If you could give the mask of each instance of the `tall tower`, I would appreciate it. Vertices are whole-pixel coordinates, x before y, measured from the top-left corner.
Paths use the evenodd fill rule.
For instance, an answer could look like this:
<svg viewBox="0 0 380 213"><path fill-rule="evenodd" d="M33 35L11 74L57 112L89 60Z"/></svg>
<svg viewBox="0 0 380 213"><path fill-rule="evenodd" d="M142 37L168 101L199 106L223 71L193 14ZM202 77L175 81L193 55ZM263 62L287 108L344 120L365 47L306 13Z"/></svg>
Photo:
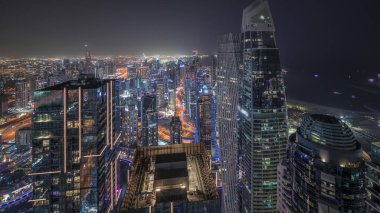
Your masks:
<svg viewBox="0 0 380 213"><path fill-rule="evenodd" d="M94 79L69 81L33 92L36 103L36 107L33 114L32 157L33 169L29 175L33 177L33 198L29 201L34 203L34 212L105 212L112 211L117 202L119 193L118 189L117 166L118 168L117 149L118 144L117 119L118 115L116 86L113 80L102 81Z"/></svg>
<svg viewBox="0 0 380 213"><path fill-rule="evenodd" d="M87 44L83 47L85 47L85 57L84 72L83 74L90 75L88 74L92 74L92 70L91 57L90 51Z"/></svg>
<svg viewBox="0 0 380 213"><path fill-rule="evenodd" d="M241 201L241 212L276 212L276 206L277 166L286 155L287 137L287 114L284 84L281 68L278 48L276 46L274 35L275 30L268 3L267 1L256 1L244 9L242 21L242 45L244 70L242 75L240 96L239 113L240 117L239 128L239 158L241 181L240 193Z"/></svg>
<svg viewBox="0 0 380 213"><path fill-rule="evenodd" d="M237 182L238 174L237 162L238 146L237 130L238 124L237 117L238 113L237 108L239 98L239 67L241 63L241 49L240 34L228 34L218 38L218 60L216 76L216 86L217 118L220 144L221 164L221 171L223 194L222 198L223 202L223 211L231 213L238 212L238 196L237 192L238 180Z"/></svg>
<svg viewBox="0 0 380 213"><path fill-rule="evenodd" d="M158 124L157 103L157 99L156 95L146 95L142 97L142 138L143 146L157 146L158 144Z"/></svg>
<svg viewBox="0 0 380 213"><path fill-rule="evenodd" d="M304 212L365 212L365 201L366 197L365 182L365 163L363 159L363 153L361 145L356 139L354 134L346 124L332 116L317 114L313 114L305 117L294 136L290 137L290 156L287 171L290 171L291 193L282 198L291 198L291 206L286 206L290 203L288 199L284 199L285 202L278 202L290 210L285 212L303 213ZM284 192L288 191L286 186ZM372 171L368 168L369 173Z"/></svg>
<svg viewBox="0 0 380 213"><path fill-rule="evenodd" d="M207 85L203 85L203 86L197 98L196 118L197 142L204 143L207 150L210 156L212 155L213 139L214 128L213 117L213 98L210 90Z"/></svg>
<svg viewBox="0 0 380 213"><path fill-rule="evenodd" d="M29 98L29 90L28 85L26 81L21 81L16 83L16 108L24 108L28 106Z"/></svg>
<svg viewBox="0 0 380 213"><path fill-rule="evenodd" d="M182 144L182 127L180 119L178 116L173 116L170 123L170 144Z"/></svg>

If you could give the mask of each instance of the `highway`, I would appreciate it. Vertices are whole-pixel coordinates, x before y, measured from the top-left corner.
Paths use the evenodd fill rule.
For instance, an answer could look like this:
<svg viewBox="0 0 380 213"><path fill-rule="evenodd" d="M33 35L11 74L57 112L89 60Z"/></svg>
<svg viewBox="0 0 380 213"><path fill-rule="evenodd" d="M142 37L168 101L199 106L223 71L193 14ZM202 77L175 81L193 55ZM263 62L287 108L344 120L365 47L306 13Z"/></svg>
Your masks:
<svg viewBox="0 0 380 213"><path fill-rule="evenodd" d="M9 142L15 139L15 135L17 130L26 127L31 126L32 121L31 116L31 114L27 115L22 117L23 118L16 119L1 126L0 129L0 134L1 132L3 142Z"/></svg>

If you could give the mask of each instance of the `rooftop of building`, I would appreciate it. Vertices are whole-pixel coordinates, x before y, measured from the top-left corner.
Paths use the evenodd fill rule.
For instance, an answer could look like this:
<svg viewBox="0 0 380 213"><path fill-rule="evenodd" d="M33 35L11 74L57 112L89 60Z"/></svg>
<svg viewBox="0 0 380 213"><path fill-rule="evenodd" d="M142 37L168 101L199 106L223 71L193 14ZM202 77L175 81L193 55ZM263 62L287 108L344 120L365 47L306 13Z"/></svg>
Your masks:
<svg viewBox="0 0 380 213"><path fill-rule="evenodd" d="M335 117L334 116L318 114L312 114L306 116L301 123L298 132L301 136L311 142L325 146L333 149L342 150L356 150L361 147L350 128L346 124Z"/></svg>
<svg viewBox="0 0 380 213"><path fill-rule="evenodd" d="M83 89L92 89L97 88L101 86L110 81L112 80L110 79L102 79L86 76L82 76L82 77L76 80L71 80L67 81L48 87L38 90L39 91L61 90L64 88L71 89L77 89L80 87Z"/></svg>
<svg viewBox="0 0 380 213"><path fill-rule="evenodd" d="M131 174L130 182L120 210L124 211L154 207L159 204L179 201L190 202L194 202L212 200L216 200L218 196L214 179L211 173L208 156L205 148L203 144L177 144L165 146L145 147L141 147L137 149Z"/></svg>
<svg viewBox="0 0 380 213"><path fill-rule="evenodd" d="M321 114L311 114L310 117L316 121L322 122L328 124L339 124L340 121L335 117L327 115Z"/></svg>

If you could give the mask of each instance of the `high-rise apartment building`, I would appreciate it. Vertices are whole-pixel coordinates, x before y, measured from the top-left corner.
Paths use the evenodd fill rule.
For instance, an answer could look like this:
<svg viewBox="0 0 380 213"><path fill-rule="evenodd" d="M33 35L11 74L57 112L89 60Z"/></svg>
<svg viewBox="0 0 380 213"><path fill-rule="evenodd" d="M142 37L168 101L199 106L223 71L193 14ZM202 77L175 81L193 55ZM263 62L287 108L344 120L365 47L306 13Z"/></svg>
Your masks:
<svg viewBox="0 0 380 213"><path fill-rule="evenodd" d="M178 116L173 116L170 123L170 143L173 144L181 144L182 142L182 127L180 119Z"/></svg>
<svg viewBox="0 0 380 213"><path fill-rule="evenodd" d="M365 166L361 144L356 139L353 133L347 125L333 116L318 114L313 114L305 117L302 122L296 133L290 137L290 154L288 162L285 169L290 175L283 178L291 183L287 185L285 183L278 186L286 188L279 190L286 196L281 196L278 203L279 212L297 212L301 213L306 212L365 212L365 200L366 196L365 187ZM291 191L287 190L287 186L291 186Z"/></svg>
<svg viewBox="0 0 380 213"><path fill-rule="evenodd" d="M157 109L159 109L163 108L165 100L164 102L164 98L165 88L163 81L162 83L162 79L161 79L157 82L156 83L156 88L155 88L157 100Z"/></svg>
<svg viewBox="0 0 380 213"><path fill-rule="evenodd" d="M222 202L224 212L238 212L238 196L237 192L238 186L238 170L237 166L238 158L238 136L237 131L238 123L237 119L238 115L237 107L239 99L239 70L241 63L241 49L240 34L228 34L218 38L218 62L216 70L216 86L217 119L220 145L222 188L223 186Z"/></svg>
<svg viewBox="0 0 380 213"><path fill-rule="evenodd" d="M367 188L366 186L367 193L366 208L366 212L371 213L379 213L380 211L380 142L373 142L371 145L371 162L366 162L367 169L366 174L366 180Z"/></svg>
<svg viewBox="0 0 380 213"><path fill-rule="evenodd" d="M276 206L277 166L286 155L287 133L287 114L284 84L281 68L278 48L276 46L274 35L275 30L268 3L267 1L255 1L244 9L242 23L242 44L244 71L242 71L239 109L240 113L239 130L239 158L241 181L240 193L241 201L241 212L276 212Z"/></svg>
<svg viewBox="0 0 380 213"><path fill-rule="evenodd" d="M208 85L203 85L202 89L201 90L197 99L197 103L196 124L196 133L197 131L196 140L197 142L205 144L205 146L207 150L210 155L212 154L213 140L214 128L215 122L213 122L213 98L210 89L206 86Z"/></svg>
<svg viewBox="0 0 380 213"><path fill-rule="evenodd" d="M122 119L123 125L123 131L122 133L124 137L125 146L130 147L128 146L133 146L133 147L139 144L138 141L138 109L137 98L134 94L128 93L130 94L130 96L126 98L125 108Z"/></svg>
<svg viewBox="0 0 380 213"><path fill-rule="evenodd" d="M32 160L33 164L31 176L33 177L33 198L29 201L33 202L34 212L104 212L111 211L117 202L118 196L118 162L116 149L118 145L117 118L117 93L114 80L101 80L90 78L69 81L50 87L35 91L34 96L36 106L33 116Z"/></svg>
<svg viewBox="0 0 380 213"><path fill-rule="evenodd" d="M28 85L26 81L20 81L16 83L16 108L24 108L28 106L29 98L29 90Z"/></svg>
<svg viewBox="0 0 380 213"><path fill-rule="evenodd" d="M142 142L143 146L157 146L158 144L158 120L156 95L146 95L142 97L142 108L141 113L142 119L141 117L142 123Z"/></svg>
<svg viewBox="0 0 380 213"><path fill-rule="evenodd" d="M8 110L8 96L4 94L0 94L0 116L5 116L3 115L7 114Z"/></svg>

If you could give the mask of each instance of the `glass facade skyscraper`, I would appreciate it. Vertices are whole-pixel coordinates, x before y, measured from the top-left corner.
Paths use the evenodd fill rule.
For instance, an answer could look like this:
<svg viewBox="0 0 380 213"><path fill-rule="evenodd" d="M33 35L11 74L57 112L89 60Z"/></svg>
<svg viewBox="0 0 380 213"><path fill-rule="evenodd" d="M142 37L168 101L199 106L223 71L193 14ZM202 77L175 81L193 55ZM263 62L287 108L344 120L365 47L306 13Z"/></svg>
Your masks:
<svg viewBox="0 0 380 213"><path fill-rule="evenodd" d="M174 116L171 118L170 127L170 144L182 144L182 125L179 116Z"/></svg>
<svg viewBox="0 0 380 213"><path fill-rule="evenodd" d="M36 106L33 117L32 161L33 193L31 201L34 205L34 212L104 212L112 210L117 201L118 193L118 177L117 173L118 161L117 157L118 131L119 124L117 124L118 111L116 107L117 103L117 91L115 91L115 81L111 80L85 79L70 81L40 90L34 92Z"/></svg>
<svg viewBox="0 0 380 213"><path fill-rule="evenodd" d="M237 117L238 113L237 108L239 98L239 74L241 62L241 49L240 34L228 34L218 38L218 50L216 76L216 85L217 119L220 144L221 164L221 174L223 191L222 198L223 211L231 213L238 212L238 196L237 192L238 182L237 156L238 152L238 145L237 130L238 124Z"/></svg>
<svg viewBox="0 0 380 213"><path fill-rule="evenodd" d="M239 157L241 184L240 190L241 206L241 212L276 212L276 206L277 166L286 155L287 133L287 114L284 84L280 62L279 51L276 45L274 35L275 30L268 3L267 1L255 1L243 10L242 31L242 45L244 69L241 80L241 85L239 109L240 120L239 125Z"/></svg>
<svg viewBox="0 0 380 213"><path fill-rule="evenodd" d="M373 142L371 145L371 162L366 162L367 169L366 174L366 185L367 183L366 190L367 194L366 207L366 212L371 213L376 213L380 212L380 142Z"/></svg>
<svg viewBox="0 0 380 213"><path fill-rule="evenodd" d="M205 144L206 150L207 150L209 155L213 154L212 153L213 137L214 130L213 132L214 127L213 120L213 109L212 111L213 103L213 98L211 92L207 86L205 85L204 84L197 98L196 124L197 134L197 140L195 141Z"/></svg>
<svg viewBox="0 0 380 213"><path fill-rule="evenodd" d="M288 210L283 212L297 212L301 213L306 212L365 212L365 200L366 196L365 187L365 166L361 144L357 141L353 133L346 124L334 117L326 115L317 114L313 114L305 117L294 136L290 137L290 157L287 169L291 176L287 178L291 183L291 192L284 188L283 192L292 194L283 197L282 206L283 208Z"/></svg>
<svg viewBox="0 0 380 213"><path fill-rule="evenodd" d="M157 99L156 95L146 95L142 97L142 142L143 146L157 146L158 144L158 124L157 103Z"/></svg>

